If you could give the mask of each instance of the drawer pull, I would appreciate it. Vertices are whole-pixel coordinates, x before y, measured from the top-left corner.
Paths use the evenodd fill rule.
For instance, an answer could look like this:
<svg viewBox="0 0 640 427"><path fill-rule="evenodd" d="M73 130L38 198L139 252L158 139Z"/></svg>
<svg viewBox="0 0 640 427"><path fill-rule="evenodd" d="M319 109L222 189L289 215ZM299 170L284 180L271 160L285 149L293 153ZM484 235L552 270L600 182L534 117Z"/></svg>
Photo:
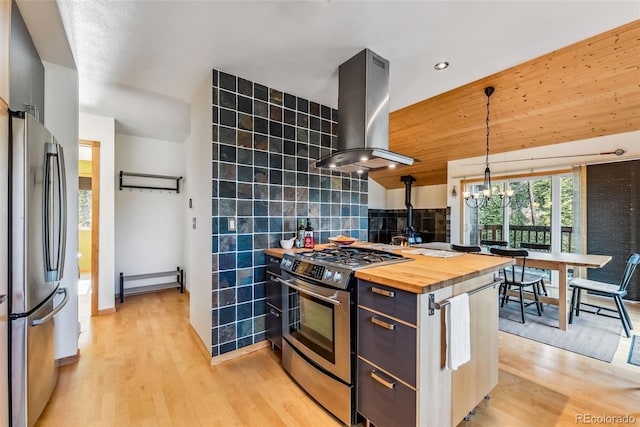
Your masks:
<svg viewBox="0 0 640 427"><path fill-rule="evenodd" d="M395 385L395 382L391 382L381 377L376 371L377 370L373 370L371 373L371 377L376 381L384 386L389 389L394 389Z"/></svg>
<svg viewBox="0 0 640 427"><path fill-rule="evenodd" d="M376 294L391 298L394 298L395 296L395 292L393 291L389 291L375 287L371 287L371 292L375 293Z"/></svg>
<svg viewBox="0 0 640 427"><path fill-rule="evenodd" d="M389 323L385 321L379 319L374 316L372 317L371 318L371 322L376 325L384 328L390 330L395 330L395 324Z"/></svg>

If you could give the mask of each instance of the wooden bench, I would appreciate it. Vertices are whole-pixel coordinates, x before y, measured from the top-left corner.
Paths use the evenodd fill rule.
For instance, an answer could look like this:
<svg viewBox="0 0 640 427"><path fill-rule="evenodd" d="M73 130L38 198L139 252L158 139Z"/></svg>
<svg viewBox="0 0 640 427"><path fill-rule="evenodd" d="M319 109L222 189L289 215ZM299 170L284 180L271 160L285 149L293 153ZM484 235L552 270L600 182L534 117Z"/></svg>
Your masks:
<svg viewBox="0 0 640 427"><path fill-rule="evenodd" d="M176 270L163 272L128 275L125 276L123 272L120 272L119 284L120 294L120 303L123 303L125 294L136 294L172 288L180 289L181 294L184 292L184 270L177 266ZM168 277L175 277L176 281L148 285L125 289L124 286L125 282L138 280L160 278L166 278Z"/></svg>

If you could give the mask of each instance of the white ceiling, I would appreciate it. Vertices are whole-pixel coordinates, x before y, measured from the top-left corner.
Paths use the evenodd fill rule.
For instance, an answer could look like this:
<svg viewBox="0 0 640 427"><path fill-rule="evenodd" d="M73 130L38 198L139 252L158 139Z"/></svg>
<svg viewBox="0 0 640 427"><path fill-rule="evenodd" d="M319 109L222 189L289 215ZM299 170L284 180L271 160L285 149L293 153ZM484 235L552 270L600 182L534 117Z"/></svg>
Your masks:
<svg viewBox="0 0 640 427"><path fill-rule="evenodd" d="M392 111L433 96L640 18L640 1L481 1L241 1L156 1L56 0L79 74L81 111L117 118L117 132L139 136L182 142L189 136L189 101L214 68L337 108L337 67L363 48L369 48L390 61L390 99ZM448 60L452 65L445 71L435 71L433 65L440 60Z"/></svg>

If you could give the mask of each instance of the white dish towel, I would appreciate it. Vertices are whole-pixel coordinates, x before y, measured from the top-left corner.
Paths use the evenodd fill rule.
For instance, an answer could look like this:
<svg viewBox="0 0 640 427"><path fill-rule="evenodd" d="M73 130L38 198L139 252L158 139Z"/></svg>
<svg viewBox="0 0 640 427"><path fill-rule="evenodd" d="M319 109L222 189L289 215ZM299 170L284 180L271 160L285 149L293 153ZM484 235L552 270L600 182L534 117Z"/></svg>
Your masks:
<svg viewBox="0 0 640 427"><path fill-rule="evenodd" d="M446 368L449 370L455 370L460 366L469 361L471 356L470 351L470 325L469 302L469 295L465 292L449 299L449 305L446 310L446 340L447 344L446 359Z"/></svg>

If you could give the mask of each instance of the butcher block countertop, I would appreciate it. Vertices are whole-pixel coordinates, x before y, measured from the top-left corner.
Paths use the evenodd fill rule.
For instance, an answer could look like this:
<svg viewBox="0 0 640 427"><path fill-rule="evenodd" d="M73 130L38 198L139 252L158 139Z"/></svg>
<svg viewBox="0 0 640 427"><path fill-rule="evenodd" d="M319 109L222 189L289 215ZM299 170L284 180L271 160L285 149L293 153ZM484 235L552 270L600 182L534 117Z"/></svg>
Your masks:
<svg viewBox="0 0 640 427"><path fill-rule="evenodd" d="M452 257L447 258L407 253L417 248L405 247L391 250L413 260L414 261L403 262L376 267L370 267L356 271L355 277L413 293L424 293L450 286L483 275L496 271L505 266L511 265L513 261L508 258L486 255L452 253ZM289 249L272 248L264 250L266 254L281 257L286 253L291 253L308 251L310 249ZM362 242L353 246L374 247L379 245ZM320 249L334 246L331 244L316 245L314 249ZM424 253L431 253L427 249Z"/></svg>

